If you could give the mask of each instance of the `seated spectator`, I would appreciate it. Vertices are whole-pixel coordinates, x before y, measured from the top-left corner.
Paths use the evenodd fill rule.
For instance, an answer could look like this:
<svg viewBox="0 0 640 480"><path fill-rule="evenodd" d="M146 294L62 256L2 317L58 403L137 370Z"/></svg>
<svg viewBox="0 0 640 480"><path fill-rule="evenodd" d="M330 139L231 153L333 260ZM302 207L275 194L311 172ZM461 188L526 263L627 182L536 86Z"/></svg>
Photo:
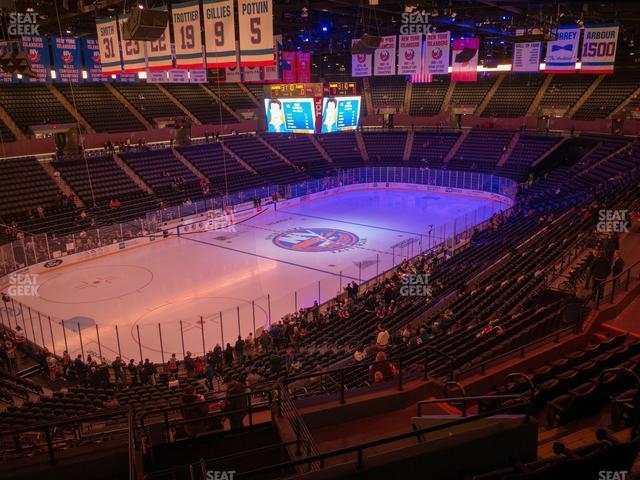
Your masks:
<svg viewBox="0 0 640 480"><path fill-rule="evenodd" d="M381 351L376 354L375 361L369 368L369 370L372 380L376 381L375 380L375 374L379 372L382 376L385 381L393 377L394 371L390 362L388 362L386 354Z"/></svg>
<svg viewBox="0 0 640 480"><path fill-rule="evenodd" d="M356 362L360 362L364 360L367 356L364 345L359 345L353 355Z"/></svg>
<svg viewBox="0 0 640 480"><path fill-rule="evenodd" d="M377 326L378 333L376 339L376 347L380 350L384 350L388 347L389 343L390 334L380 322Z"/></svg>
<svg viewBox="0 0 640 480"><path fill-rule="evenodd" d="M193 404L204 401L203 396L195 392L194 387L190 385L185 388L181 400L182 406L180 410L183 421L184 420L188 422L184 424L184 431L190 436L195 436L204 431L206 424L198 419L202 420L208 413L208 405L205 403Z"/></svg>

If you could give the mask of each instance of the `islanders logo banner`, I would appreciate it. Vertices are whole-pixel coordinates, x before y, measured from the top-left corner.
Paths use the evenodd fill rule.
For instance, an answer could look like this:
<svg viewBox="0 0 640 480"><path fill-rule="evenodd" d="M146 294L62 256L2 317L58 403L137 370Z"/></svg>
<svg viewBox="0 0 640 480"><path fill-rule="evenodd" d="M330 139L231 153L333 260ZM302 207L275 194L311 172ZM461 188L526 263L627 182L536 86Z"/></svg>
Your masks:
<svg viewBox="0 0 640 480"><path fill-rule="evenodd" d="M393 36L384 36L381 41L380 46L375 52L374 75L379 76L396 75L396 42L397 38L394 34Z"/></svg>
<svg viewBox="0 0 640 480"><path fill-rule="evenodd" d="M436 74L448 74L450 41L450 32L440 32L442 33L427 34L426 39L426 44L427 54L425 58L426 64L425 69L426 73L431 75Z"/></svg>
<svg viewBox="0 0 640 480"><path fill-rule="evenodd" d="M360 238L353 233L348 231L330 228L320 228L312 227L310 228L298 228L281 232L272 239L273 244L281 248L298 252L334 252L350 248L359 244Z"/></svg>
<svg viewBox="0 0 640 480"><path fill-rule="evenodd" d="M418 74L420 67L420 61L422 57L422 34L418 34L416 35L400 35L399 38L398 61L398 75L409 75Z"/></svg>

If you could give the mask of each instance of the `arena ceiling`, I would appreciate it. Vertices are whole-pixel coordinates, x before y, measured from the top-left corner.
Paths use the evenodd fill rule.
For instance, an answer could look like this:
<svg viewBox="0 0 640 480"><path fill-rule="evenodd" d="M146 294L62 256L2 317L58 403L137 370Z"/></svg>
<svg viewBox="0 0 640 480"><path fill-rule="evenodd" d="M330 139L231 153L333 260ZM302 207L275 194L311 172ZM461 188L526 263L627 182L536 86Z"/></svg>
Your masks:
<svg viewBox="0 0 640 480"><path fill-rule="evenodd" d="M429 14L429 24L441 31L450 30L453 36L478 36L482 38L481 57L499 62L510 58L512 42L547 38L552 29L560 23L597 23L618 22L623 24L618 59L623 64L636 64L635 36L640 33L640 2L630 1L584 2L570 1L482 0L274 0L275 9L274 32L283 34L284 48L308 51L332 64L344 67L350 50L351 38L359 37L364 33L384 35L401 33L402 13L423 12ZM40 14L41 34L95 35L95 18L111 15L142 5L145 9L165 5L167 0L0 0L3 12L32 10Z"/></svg>

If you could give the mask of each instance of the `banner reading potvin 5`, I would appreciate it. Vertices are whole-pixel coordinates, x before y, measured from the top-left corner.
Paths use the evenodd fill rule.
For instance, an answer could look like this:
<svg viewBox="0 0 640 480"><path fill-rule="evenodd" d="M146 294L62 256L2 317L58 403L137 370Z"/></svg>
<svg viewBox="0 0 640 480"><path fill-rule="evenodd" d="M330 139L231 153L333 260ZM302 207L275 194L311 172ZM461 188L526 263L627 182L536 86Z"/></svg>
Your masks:
<svg viewBox="0 0 640 480"><path fill-rule="evenodd" d="M241 66L264 66L274 64L273 14L273 9L272 0L238 0L238 22L239 28L240 62Z"/></svg>
<svg viewBox="0 0 640 480"><path fill-rule="evenodd" d="M172 5L172 22L176 56L176 68L182 69L197 68L202 68L203 64L203 54L200 21L200 9L199 0Z"/></svg>
<svg viewBox="0 0 640 480"><path fill-rule="evenodd" d="M617 41L619 30L619 24L609 24L605 25L586 25L584 32L581 62L581 73L600 74L608 74L613 73L617 46Z"/></svg>
<svg viewBox="0 0 640 480"><path fill-rule="evenodd" d="M122 44L123 71L126 73L134 73L146 70L145 69L145 48L143 41L131 40L124 40L123 30L124 26L130 15L124 15L119 18L118 22Z"/></svg>
<svg viewBox="0 0 640 480"><path fill-rule="evenodd" d="M169 21L163 33L158 40L145 42L147 57L147 67L149 71L170 70L173 66L173 60L171 50L169 27ZM156 9L159 10L166 11L167 7L163 7Z"/></svg>
<svg viewBox="0 0 640 480"><path fill-rule="evenodd" d="M122 71L120 50L117 27L117 22L115 17L108 17L101 19L97 19L96 23L98 44L100 53L100 60L102 68L102 75L108 75L117 74Z"/></svg>
<svg viewBox="0 0 640 480"><path fill-rule="evenodd" d="M235 39L234 6L234 0L203 0L203 11L205 39L206 63L207 68L213 68L234 67L236 62Z"/></svg>

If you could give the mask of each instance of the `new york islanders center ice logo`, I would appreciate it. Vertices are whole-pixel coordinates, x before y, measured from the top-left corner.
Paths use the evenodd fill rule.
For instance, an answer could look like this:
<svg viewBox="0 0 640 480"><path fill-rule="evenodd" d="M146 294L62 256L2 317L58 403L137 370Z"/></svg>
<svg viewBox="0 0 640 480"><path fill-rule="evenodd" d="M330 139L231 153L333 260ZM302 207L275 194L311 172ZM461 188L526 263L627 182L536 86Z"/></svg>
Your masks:
<svg viewBox="0 0 640 480"><path fill-rule="evenodd" d="M283 232L274 237L272 241L277 247L300 252L315 252L336 251L346 249L352 247L357 244L360 240L358 236L350 232L342 230L329 228L298 228Z"/></svg>

